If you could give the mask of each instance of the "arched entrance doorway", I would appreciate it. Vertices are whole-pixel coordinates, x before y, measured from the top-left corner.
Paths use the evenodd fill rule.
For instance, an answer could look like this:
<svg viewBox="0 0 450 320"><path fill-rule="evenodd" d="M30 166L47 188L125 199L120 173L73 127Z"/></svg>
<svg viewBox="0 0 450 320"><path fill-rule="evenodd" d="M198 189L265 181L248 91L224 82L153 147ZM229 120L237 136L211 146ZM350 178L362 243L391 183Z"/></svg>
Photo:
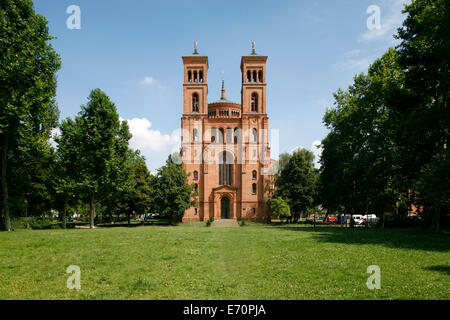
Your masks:
<svg viewBox="0 0 450 320"><path fill-rule="evenodd" d="M227 197L223 197L221 200L221 219L229 219L230 217L230 201Z"/></svg>

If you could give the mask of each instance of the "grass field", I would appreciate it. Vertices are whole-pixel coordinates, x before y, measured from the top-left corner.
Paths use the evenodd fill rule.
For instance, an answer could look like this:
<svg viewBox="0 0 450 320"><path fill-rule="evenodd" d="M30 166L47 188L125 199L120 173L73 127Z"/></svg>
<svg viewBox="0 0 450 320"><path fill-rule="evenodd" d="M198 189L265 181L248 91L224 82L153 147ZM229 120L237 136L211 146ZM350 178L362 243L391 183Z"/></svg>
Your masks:
<svg viewBox="0 0 450 320"><path fill-rule="evenodd" d="M0 232L0 299L450 299L450 236L448 232L435 233L427 230L371 229L344 229L333 227L314 228L306 226L273 226L253 224L237 228L206 228L203 223L170 227L157 226L84 230L49 230ZM81 269L81 291L66 289L66 267L77 264ZM381 269L381 290L369 290L366 285L368 265L378 265Z"/></svg>

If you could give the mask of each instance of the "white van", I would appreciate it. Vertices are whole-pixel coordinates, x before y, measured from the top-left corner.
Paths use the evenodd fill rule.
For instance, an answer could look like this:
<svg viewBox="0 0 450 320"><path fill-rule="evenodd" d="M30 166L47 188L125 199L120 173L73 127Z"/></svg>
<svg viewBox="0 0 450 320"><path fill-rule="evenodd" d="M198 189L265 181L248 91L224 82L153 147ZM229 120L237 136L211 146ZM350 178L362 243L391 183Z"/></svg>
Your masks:
<svg viewBox="0 0 450 320"><path fill-rule="evenodd" d="M363 215L355 214L357 215L354 215L352 216L355 223L355 224L359 225L363 224L363 223L365 219Z"/></svg>

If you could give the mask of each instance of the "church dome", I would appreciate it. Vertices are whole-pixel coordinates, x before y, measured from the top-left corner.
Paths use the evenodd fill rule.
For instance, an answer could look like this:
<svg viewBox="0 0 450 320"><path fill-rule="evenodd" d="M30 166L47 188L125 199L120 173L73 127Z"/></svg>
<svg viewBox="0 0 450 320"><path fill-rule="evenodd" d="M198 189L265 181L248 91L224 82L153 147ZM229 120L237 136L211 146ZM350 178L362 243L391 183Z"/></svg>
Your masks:
<svg viewBox="0 0 450 320"><path fill-rule="evenodd" d="M230 101L226 99L225 94L224 81L222 81L222 92L220 100L213 102L208 104L208 114L210 118L233 118L240 117L241 113L241 105L237 103Z"/></svg>

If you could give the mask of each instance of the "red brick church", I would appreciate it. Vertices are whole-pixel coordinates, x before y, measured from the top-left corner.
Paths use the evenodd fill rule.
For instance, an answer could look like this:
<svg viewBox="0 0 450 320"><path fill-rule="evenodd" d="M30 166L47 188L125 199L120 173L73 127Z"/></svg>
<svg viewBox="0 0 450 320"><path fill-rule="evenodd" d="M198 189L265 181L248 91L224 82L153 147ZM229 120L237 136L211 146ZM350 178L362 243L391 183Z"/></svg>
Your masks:
<svg viewBox="0 0 450 320"><path fill-rule="evenodd" d="M267 57L257 54L253 43L252 53L241 58L242 86L240 104L226 99L226 94L223 79L220 99L210 103L208 97L208 57L199 54L196 43L193 55L184 56L183 113L181 121L182 131L182 151L184 167L189 176L189 183L194 184L198 192L198 206L187 209L182 221L205 221L211 218L215 220L224 219L266 220L268 216L268 209L264 202L264 198L267 192L267 186L273 181L268 169L272 163L270 159L269 136L269 119L266 112L266 67Z"/></svg>

